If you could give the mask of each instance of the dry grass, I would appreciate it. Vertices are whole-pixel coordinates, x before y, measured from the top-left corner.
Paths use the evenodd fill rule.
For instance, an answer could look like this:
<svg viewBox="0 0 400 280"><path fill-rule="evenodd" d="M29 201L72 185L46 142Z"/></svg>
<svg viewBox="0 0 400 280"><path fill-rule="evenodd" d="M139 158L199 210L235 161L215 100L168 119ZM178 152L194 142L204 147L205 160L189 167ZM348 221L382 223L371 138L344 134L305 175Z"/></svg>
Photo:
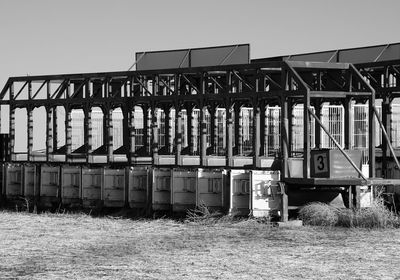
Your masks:
<svg viewBox="0 0 400 280"><path fill-rule="evenodd" d="M342 208L338 208L322 203L311 203L303 207L299 212L299 216L305 224L320 226L339 226L344 227L367 228L371 229L376 228L400 228L400 218L385 207L382 201L376 200L371 207L354 210Z"/></svg>
<svg viewBox="0 0 400 280"><path fill-rule="evenodd" d="M272 228L268 223L261 223L256 220L241 220L204 225L191 222L179 222L167 219L153 220L134 220L103 218L95 218L85 215L28 214L22 213L0 212L0 279L252 279L394 279L400 276L398 268L400 244L400 231L392 229L383 231L379 230L315 227L303 227L295 229Z"/></svg>

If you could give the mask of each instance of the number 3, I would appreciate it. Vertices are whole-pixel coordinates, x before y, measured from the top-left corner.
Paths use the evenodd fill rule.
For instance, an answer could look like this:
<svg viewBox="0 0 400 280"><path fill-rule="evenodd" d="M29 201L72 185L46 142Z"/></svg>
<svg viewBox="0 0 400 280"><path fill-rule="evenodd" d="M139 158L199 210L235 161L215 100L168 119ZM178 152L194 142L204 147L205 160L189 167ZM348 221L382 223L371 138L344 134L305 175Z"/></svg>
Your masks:
<svg viewBox="0 0 400 280"><path fill-rule="evenodd" d="M324 170L324 157L320 155L320 156L317 157L318 164L317 168L320 170Z"/></svg>

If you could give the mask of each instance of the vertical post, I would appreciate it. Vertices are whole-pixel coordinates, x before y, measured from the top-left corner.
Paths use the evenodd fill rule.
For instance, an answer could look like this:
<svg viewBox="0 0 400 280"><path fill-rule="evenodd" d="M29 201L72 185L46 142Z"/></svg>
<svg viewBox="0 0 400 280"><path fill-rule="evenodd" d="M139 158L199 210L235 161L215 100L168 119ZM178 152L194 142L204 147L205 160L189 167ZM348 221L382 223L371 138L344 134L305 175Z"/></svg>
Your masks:
<svg viewBox="0 0 400 280"><path fill-rule="evenodd" d="M125 156L128 160L129 163L130 161L130 156L129 152L130 148L130 117L129 112L131 111L128 107L130 106L122 106L121 111L122 109L123 119L123 146L122 144L124 153L125 151Z"/></svg>
<svg viewBox="0 0 400 280"><path fill-rule="evenodd" d="M89 162L89 158L91 154L93 151L93 136L92 117L92 110L89 106L85 108L84 124L85 138L84 136L85 141L86 151L86 158L87 162Z"/></svg>
<svg viewBox="0 0 400 280"><path fill-rule="evenodd" d="M289 177L288 169L289 135L289 104L288 97L282 94L281 101L281 142L282 164L282 179ZM285 69L282 73L282 87L285 91L289 89L288 80L288 73Z"/></svg>
<svg viewBox="0 0 400 280"><path fill-rule="evenodd" d="M152 106L152 128L152 146L153 162L156 162L155 158L158 157L158 133L157 114L157 109L154 107L156 106Z"/></svg>
<svg viewBox="0 0 400 280"><path fill-rule="evenodd" d="M227 157L226 162L226 166L229 167L232 160L233 154L233 124L232 113L232 109L230 104L227 104L226 109L226 143L227 151L226 155Z"/></svg>
<svg viewBox="0 0 400 280"><path fill-rule="evenodd" d="M135 110L135 106L133 106L130 111L128 115L129 117L130 115L130 144L131 142L130 149L130 156L132 162L132 157L135 153L136 149L136 145L135 126L135 113L134 115Z"/></svg>
<svg viewBox="0 0 400 280"><path fill-rule="evenodd" d="M25 109L27 109L27 158L28 162L32 160L33 142L33 108L29 106Z"/></svg>
<svg viewBox="0 0 400 280"><path fill-rule="evenodd" d="M352 119L351 115L352 109L352 103L351 98L346 98L346 99L344 102L344 115L345 113L344 120L344 139L345 149L350 149L352 145L351 132L352 126L351 128L352 122L351 124Z"/></svg>
<svg viewBox="0 0 400 280"><path fill-rule="evenodd" d="M149 116L148 111L149 109L147 105L145 105L142 107L143 115L143 148L146 154L149 154L149 137L150 139L149 131L149 127L148 122L149 124L148 114Z"/></svg>
<svg viewBox="0 0 400 280"><path fill-rule="evenodd" d="M382 121L390 141L392 136L391 133L391 122L392 116L391 101L390 97L386 94L383 99L382 106ZM382 171L384 178L388 178L387 170L388 164L388 157L390 154L388 147L389 144L383 134L381 139L382 143L381 148L382 146Z"/></svg>
<svg viewBox="0 0 400 280"><path fill-rule="evenodd" d="M50 154L54 153L53 152L53 128L51 124L52 112L53 109L49 107L46 107L46 161L49 161L50 159Z"/></svg>
<svg viewBox="0 0 400 280"><path fill-rule="evenodd" d="M261 141L260 117L260 108L258 105L256 100L254 100L253 103L253 115L254 113L253 120L254 118L253 124L254 130L253 145L254 153L253 164L254 168L257 167L260 155L260 151L261 147L260 145Z"/></svg>
<svg viewBox="0 0 400 280"><path fill-rule="evenodd" d="M375 169L376 162L375 161L375 138L376 128L374 116L373 106L375 106L375 91L372 91L369 100L368 109L369 107L368 123L369 121L369 136L368 134L369 142L369 177L374 179L376 170Z"/></svg>
<svg viewBox="0 0 400 280"><path fill-rule="evenodd" d="M213 155L216 149L215 146L215 122L216 116L215 118L216 110L216 109L214 105L210 107L210 144Z"/></svg>
<svg viewBox="0 0 400 280"><path fill-rule="evenodd" d="M202 165L205 165L205 162L207 154L207 135L206 116L206 107L203 106L203 104L201 104L200 109L200 161Z"/></svg>
<svg viewBox="0 0 400 280"><path fill-rule="evenodd" d="M171 141L171 136L170 113L170 109L169 107L164 108L165 119L164 117L165 126L164 124L165 130L165 147L168 154L170 153Z"/></svg>
<svg viewBox="0 0 400 280"><path fill-rule="evenodd" d="M187 141L189 153L191 155L193 155L193 149L194 151L193 142L193 119L192 113L193 109L189 106L186 108L187 116Z"/></svg>
<svg viewBox="0 0 400 280"><path fill-rule="evenodd" d="M68 107L70 106L65 106L65 131L66 155L66 161L69 161L72 150L72 113L71 115L72 109Z"/></svg>
<svg viewBox="0 0 400 280"><path fill-rule="evenodd" d="M179 165L180 165L181 161L182 141L182 112L178 106L176 106L177 121L176 122L176 132L175 136L176 140L176 164Z"/></svg>
<svg viewBox="0 0 400 280"><path fill-rule="evenodd" d="M316 148L320 149L322 148L321 137L321 128L319 125L315 125L315 144ZM320 101L319 100L315 102L315 113L319 120L320 119L321 121L322 109L322 105Z"/></svg>
<svg viewBox="0 0 400 280"><path fill-rule="evenodd" d="M286 190L286 186L284 182L278 182L278 183L280 187L280 192L282 197L281 206L281 210L280 208L281 214L281 222L288 222L288 196Z"/></svg>
<svg viewBox="0 0 400 280"><path fill-rule="evenodd" d="M241 145L242 147L241 138L241 131L240 133L241 127L240 109L240 105L236 105L235 103L234 110L234 135L235 141L234 139L235 145L235 154L237 155L241 155Z"/></svg>
<svg viewBox="0 0 400 280"><path fill-rule="evenodd" d="M266 117L265 110L266 110L265 106L265 102L262 102L260 105L260 156L266 156L266 151L265 147L266 141L266 125L267 125L266 121Z"/></svg>
<svg viewBox="0 0 400 280"><path fill-rule="evenodd" d="M303 177L305 178L309 178L310 176L310 162L311 152L310 137L311 133L310 128L310 116L308 110L310 106L310 94L308 90L304 90L304 96L303 115L303 125L304 129L303 134L303 139L304 143L303 154L304 158L303 163Z"/></svg>
<svg viewBox="0 0 400 280"><path fill-rule="evenodd" d="M12 105L10 105L9 120L10 123L9 128L10 136L9 149L11 158L13 158L14 154L15 146L15 107Z"/></svg>
<svg viewBox="0 0 400 280"><path fill-rule="evenodd" d="M106 116L107 136L107 156L108 162L112 162L113 160L113 151L114 153L113 146L113 122L112 115L113 109L110 107L108 107L106 112Z"/></svg>
<svg viewBox="0 0 400 280"><path fill-rule="evenodd" d="M292 155L292 151L293 147L292 148L293 142L293 125L295 117L294 114L294 106L292 101L290 100L288 100L288 136L287 134L288 140L288 155Z"/></svg>
<svg viewBox="0 0 400 280"><path fill-rule="evenodd" d="M352 204L352 208L359 209L360 209L360 199L361 191L360 186L351 186L353 197Z"/></svg>
<svg viewBox="0 0 400 280"><path fill-rule="evenodd" d="M57 116L57 107L55 107L52 109L53 119L53 151L56 151L58 147L58 128L57 121L58 123Z"/></svg>

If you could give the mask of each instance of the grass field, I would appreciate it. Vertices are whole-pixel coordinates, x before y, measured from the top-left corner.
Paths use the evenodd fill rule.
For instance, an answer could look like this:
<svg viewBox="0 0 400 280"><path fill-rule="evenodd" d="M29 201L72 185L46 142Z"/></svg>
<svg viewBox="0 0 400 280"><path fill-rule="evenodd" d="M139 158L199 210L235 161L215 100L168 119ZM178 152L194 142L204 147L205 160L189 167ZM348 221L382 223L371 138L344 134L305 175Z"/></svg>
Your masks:
<svg viewBox="0 0 400 280"><path fill-rule="evenodd" d="M93 218L87 215L43 214L39 215L24 213L0 212L0 279L209 279L400 279L400 230L374 230L312 227L307 226L293 229L276 228L253 220L245 220L235 223L229 222L212 225L204 225L180 222L167 219L151 220L135 220L108 218Z"/></svg>

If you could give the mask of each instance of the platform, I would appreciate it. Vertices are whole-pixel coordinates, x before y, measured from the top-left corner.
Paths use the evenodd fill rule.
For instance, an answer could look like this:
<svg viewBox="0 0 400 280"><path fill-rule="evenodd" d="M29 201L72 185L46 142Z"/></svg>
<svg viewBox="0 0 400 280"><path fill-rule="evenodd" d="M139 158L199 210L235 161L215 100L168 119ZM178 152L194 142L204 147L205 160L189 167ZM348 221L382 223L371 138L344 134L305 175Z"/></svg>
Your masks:
<svg viewBox="0 0 400 280"><path fill-rule="evenodd" d="M400 179L392 179L374 178L370 178L367 180L360 178L286 178L282 181L290 185L307 186L360 186L383 185L400 185Z"/></svg>

